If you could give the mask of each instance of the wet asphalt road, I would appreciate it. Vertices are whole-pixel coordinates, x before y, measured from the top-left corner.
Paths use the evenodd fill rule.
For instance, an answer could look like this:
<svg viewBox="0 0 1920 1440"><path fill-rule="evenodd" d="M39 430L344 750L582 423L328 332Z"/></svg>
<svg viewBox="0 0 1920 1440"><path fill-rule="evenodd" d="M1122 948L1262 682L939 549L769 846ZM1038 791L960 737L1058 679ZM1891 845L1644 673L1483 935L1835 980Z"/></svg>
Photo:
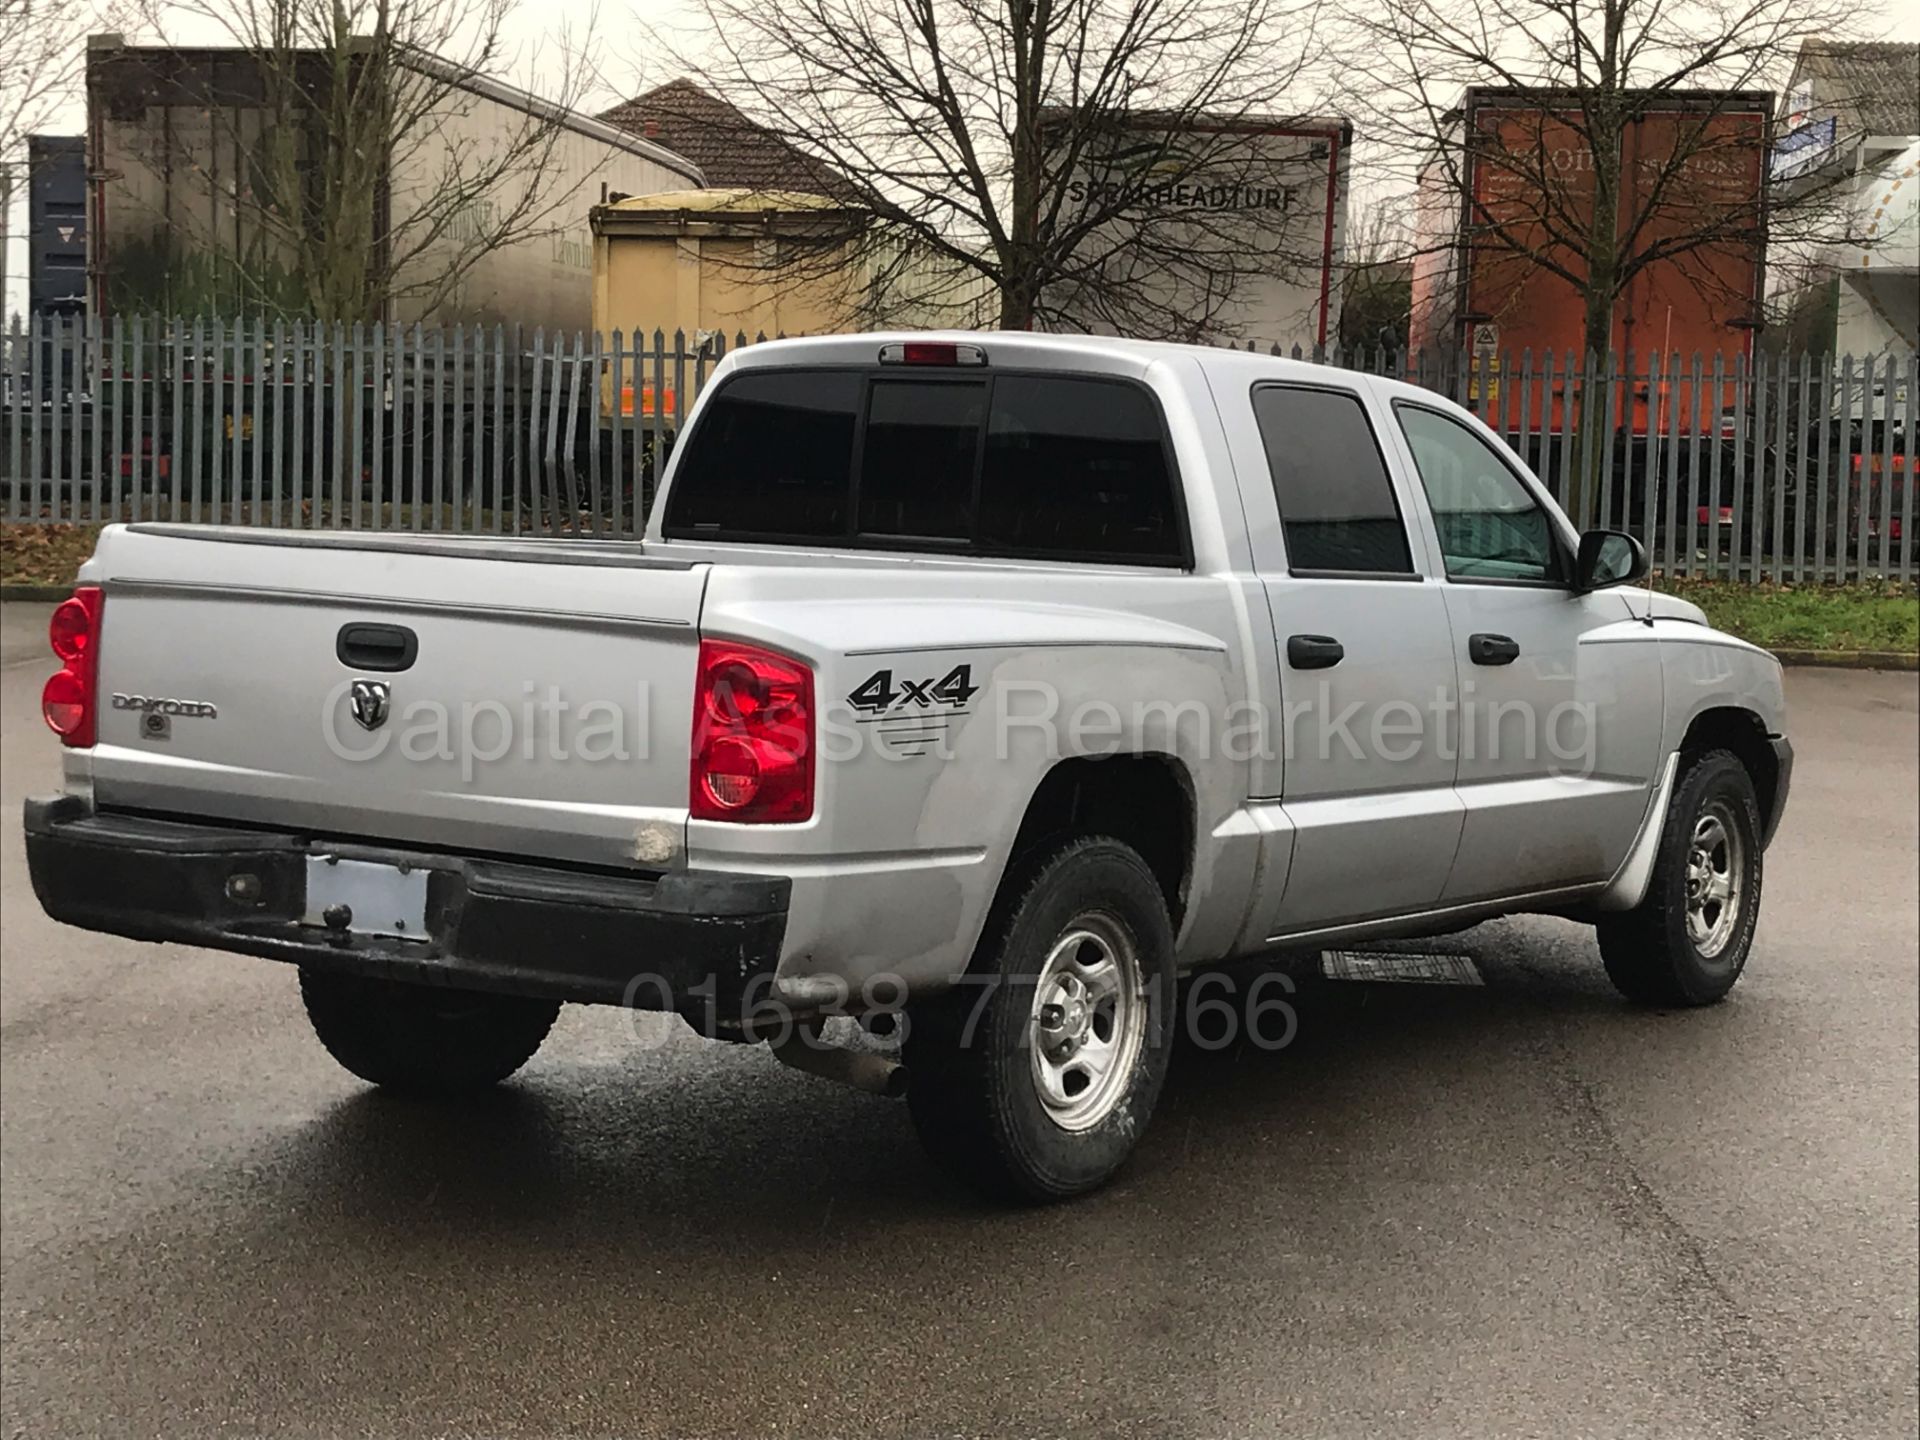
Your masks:
<svg viewBox="0 0 1920 1440"><path fill-rule="evenodd" d="M1788 677L1800 765L1749 973L1726 1005L1700 1014L1635 1013L1614 999L1588 933L1562 921L1504 921L1434 945L1473 954L1486 988L1322 984L1298 996L1298 1040L1284 1051L1182 1049L1153 1128L1121 1182L1087 1202L1042 1212L995 1212L950 1189L920 1156L903 1107L780 1069L764 1052L699 1043L674 1022L572 1008L522 1077L483 1104L450 1109L386 1100L335 1068L304 1027L292 970L265 961L133 944L55 927L32 901L18 837L19 802L56 784L55 748L36 718L45 606L8 606L0 699L0 1321L3 1430L11 1435L556 1436L1912 1436L1916 1427L1916 1097L1918 1093L1916 677L1801 671Z"/></svg>

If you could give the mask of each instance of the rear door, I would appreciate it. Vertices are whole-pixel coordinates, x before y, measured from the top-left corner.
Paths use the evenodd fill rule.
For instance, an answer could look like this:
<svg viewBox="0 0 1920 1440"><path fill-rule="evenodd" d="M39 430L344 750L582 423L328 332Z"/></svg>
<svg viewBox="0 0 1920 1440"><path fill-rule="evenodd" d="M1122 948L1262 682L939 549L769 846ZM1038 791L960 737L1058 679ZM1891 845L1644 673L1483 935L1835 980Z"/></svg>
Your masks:
<svg viewBox="0 0 1920 1440"><path fill-rule="evenodd" d="M1270 719L1270 736L1283 753L1283 808L1292 832L1292 866L1268 938L1429 907L1441 894L1461 828L1450 739L1457 680L1446 613L1435 578L1425 573L1407 521L1409 500L1385 460L1368 394L1331 379L1326 383L1257 383L1251 391L1252 426L1235 438L1237 471L1269 481L1242 486L1278 649L1282 709Z"/></svg>
<svg viewBox="0 0 1920 1440"><path fill-rule="evenodd" d="M1634 616L1629 591L1572 592L1569 538L1536 485L1469 419L1443 408L1403 398L1393 401L1396 438L1426 491L1461 685L1461 729L1457 787L1466 813L1460 846L1441 899L1450 904L1554 889L1608 878L1623 860L1642 818L1660 758L1663 683L1657 643Z"/></svg>

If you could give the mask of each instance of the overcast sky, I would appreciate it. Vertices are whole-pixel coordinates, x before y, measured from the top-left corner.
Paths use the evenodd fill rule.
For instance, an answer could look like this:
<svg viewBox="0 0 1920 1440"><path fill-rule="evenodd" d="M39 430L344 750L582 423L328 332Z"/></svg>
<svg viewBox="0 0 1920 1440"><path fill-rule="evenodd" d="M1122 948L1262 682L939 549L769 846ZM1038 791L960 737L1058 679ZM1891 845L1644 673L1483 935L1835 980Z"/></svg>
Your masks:
<svg viewBox="0 0 1920 1440"><path fill-rule="evenodd" d="M599 82L589 108L600 108L674 77L663 58L646 53L642 21L693 35L701 12L696 0L603 0L593 38ZM555 75L563 63L558 56L555 0L517 0L503 32L514 60L506 77L539 91L543 77ZM7 315L24 306L26 253L22 237L25 218L24 194L17 196L8 227L8 252L4 258ZM176 14L165 38L173 43L230 44L216 24ZM1896 16L1886 24L1886 38L1920 43L1920 6L1905 0L1892 6ZM85 120L83 96L76 93L48 129L52 133L81 133ZM1356 177L1357 200L1362 204L1379 188L1363 175ZM588 6L580 0L573 0L568 9L583 16ZM137 39L153 40L157 36L136 34ZM75 37L76 48L84 45L84 37Z"/></svg>

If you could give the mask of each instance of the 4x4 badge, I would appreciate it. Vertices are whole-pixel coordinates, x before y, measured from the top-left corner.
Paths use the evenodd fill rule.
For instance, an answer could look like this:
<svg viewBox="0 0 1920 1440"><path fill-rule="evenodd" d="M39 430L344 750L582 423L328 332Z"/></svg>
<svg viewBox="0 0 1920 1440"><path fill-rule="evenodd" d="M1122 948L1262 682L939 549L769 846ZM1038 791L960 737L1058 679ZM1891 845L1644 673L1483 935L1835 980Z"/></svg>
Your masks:
<svg viewBox="0 0 1920 1440"><path fill-rule="evenodd" d="M352 682L350 690L350 706L353 719L363 728L369 731L376 730L384 724L388 717L390 706L390 688L387 682L357 679Z"/></svg>

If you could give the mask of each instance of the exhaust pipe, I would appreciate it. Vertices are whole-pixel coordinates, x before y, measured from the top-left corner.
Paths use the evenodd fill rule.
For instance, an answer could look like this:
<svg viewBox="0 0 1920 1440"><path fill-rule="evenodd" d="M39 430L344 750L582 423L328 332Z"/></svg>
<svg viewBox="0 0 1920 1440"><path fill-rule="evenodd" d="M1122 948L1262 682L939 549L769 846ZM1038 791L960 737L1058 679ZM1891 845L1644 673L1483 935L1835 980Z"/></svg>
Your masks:
<svg viewBox="0 0 1920 1440"><path fill-rule="evenodd" d="M784 1041L768 1046L775 1057L789 1067L869 1093L889 1098L900 1098L906 1094L910 1074L906 1066L884 1055L823 1044L817 1031L797 1026Z"/></svg>

